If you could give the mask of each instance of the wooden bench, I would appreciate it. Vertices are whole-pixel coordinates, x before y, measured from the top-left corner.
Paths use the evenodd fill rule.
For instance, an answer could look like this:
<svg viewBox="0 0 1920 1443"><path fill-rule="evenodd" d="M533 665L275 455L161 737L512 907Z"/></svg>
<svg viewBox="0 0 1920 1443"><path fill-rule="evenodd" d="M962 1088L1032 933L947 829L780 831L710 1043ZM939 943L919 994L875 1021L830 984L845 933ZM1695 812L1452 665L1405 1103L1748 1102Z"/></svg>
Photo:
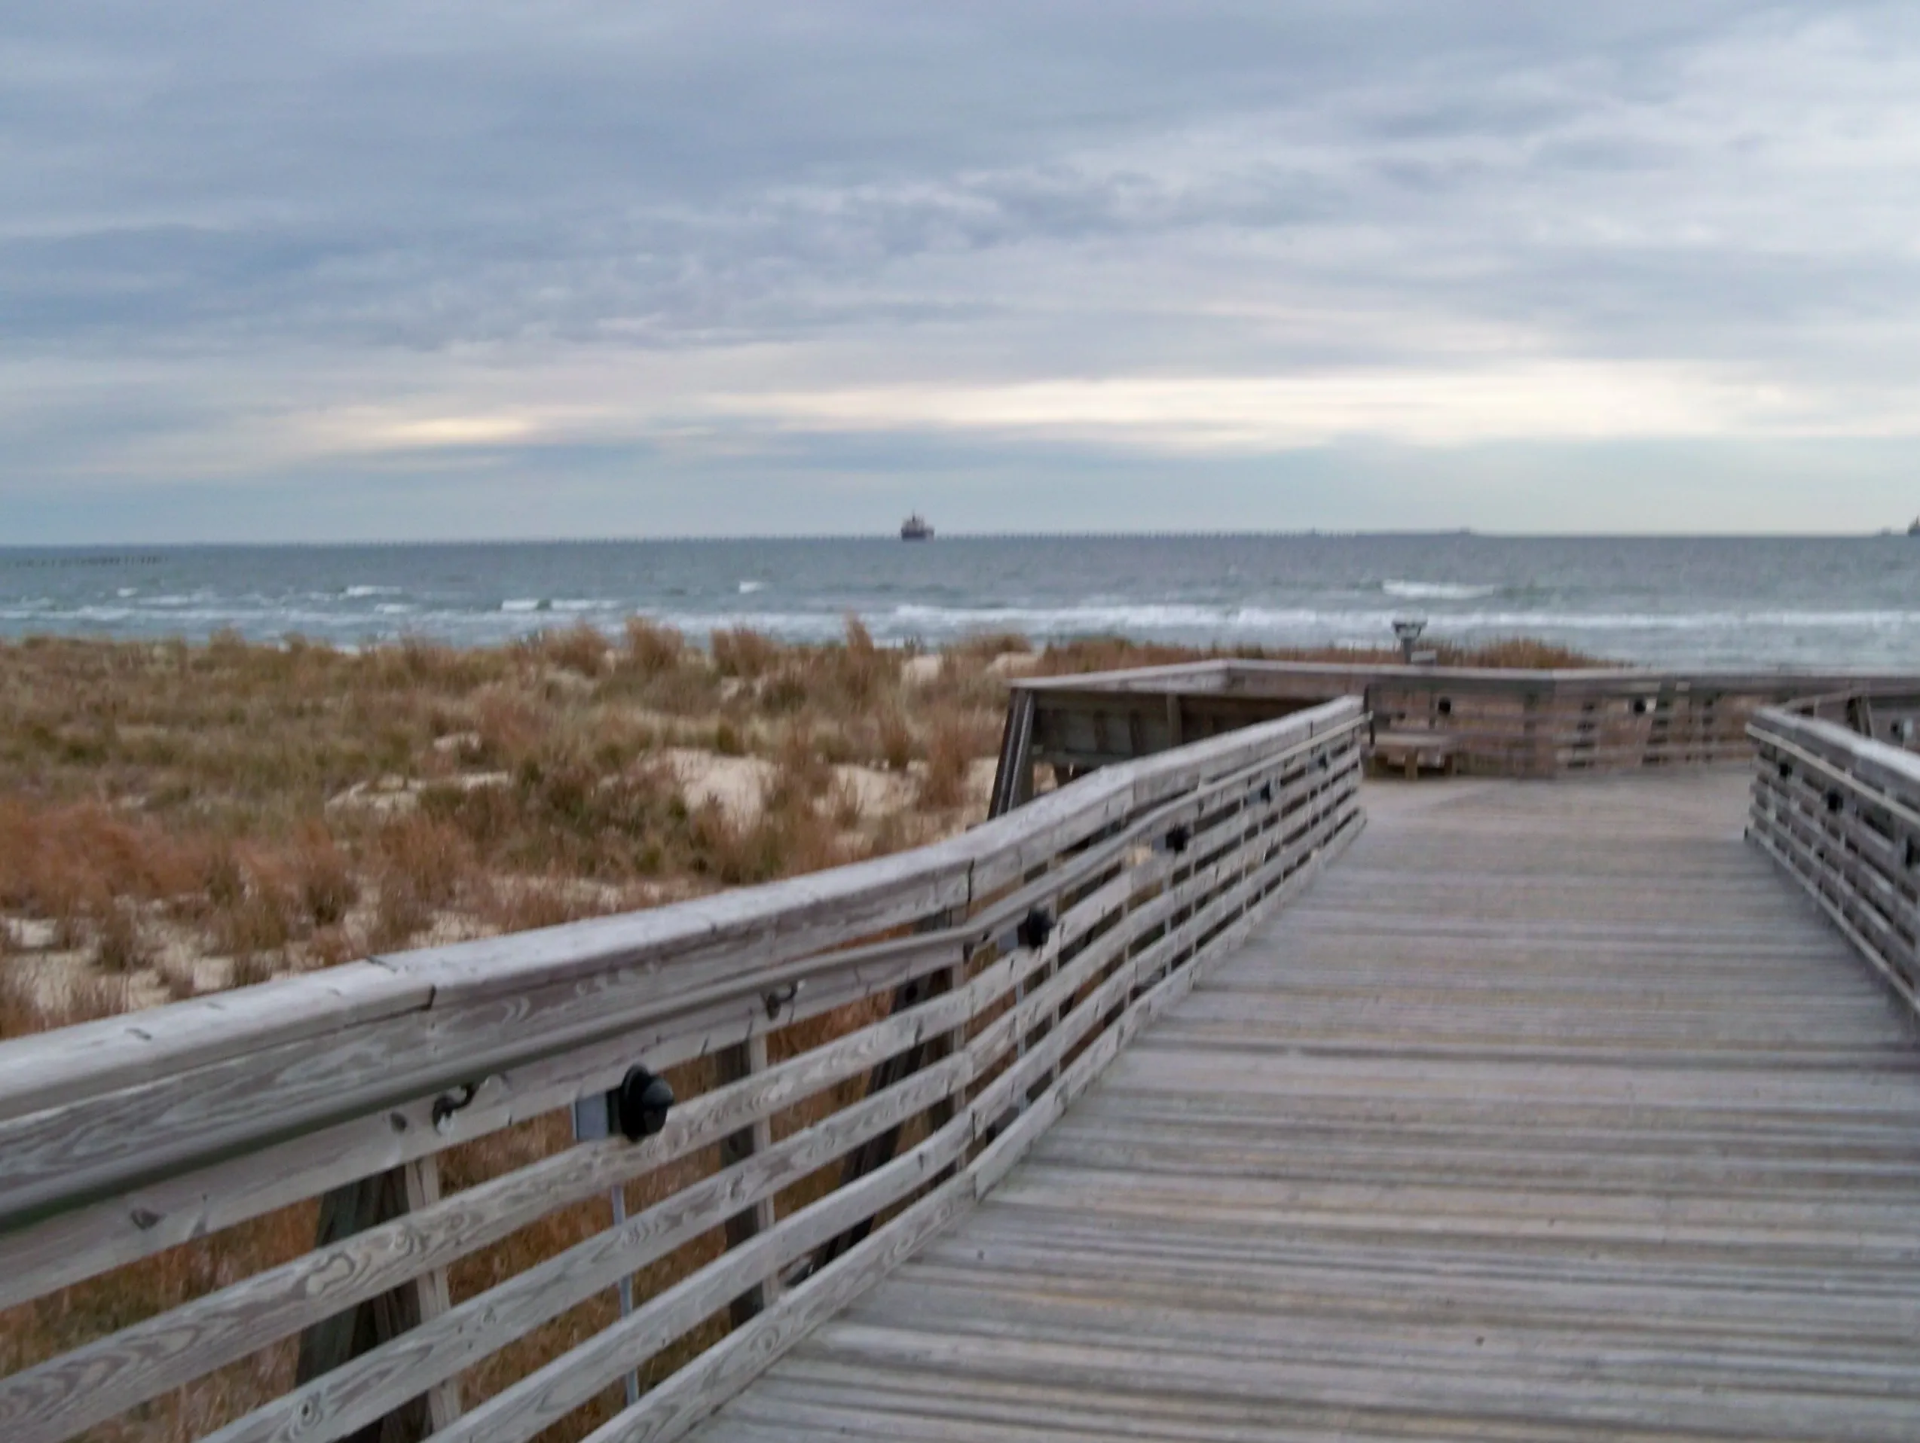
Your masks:
<svg viewBox="0 0 1920 1443"><path fill-rule="evenodd" d="M1372 744L1372 758L1381 769L1401 769L1409 780L1417 779L1422 767L1445 774L1452 773L1455 739L1451 733L1427 731L1383 731L1375 733Z"/></svg>

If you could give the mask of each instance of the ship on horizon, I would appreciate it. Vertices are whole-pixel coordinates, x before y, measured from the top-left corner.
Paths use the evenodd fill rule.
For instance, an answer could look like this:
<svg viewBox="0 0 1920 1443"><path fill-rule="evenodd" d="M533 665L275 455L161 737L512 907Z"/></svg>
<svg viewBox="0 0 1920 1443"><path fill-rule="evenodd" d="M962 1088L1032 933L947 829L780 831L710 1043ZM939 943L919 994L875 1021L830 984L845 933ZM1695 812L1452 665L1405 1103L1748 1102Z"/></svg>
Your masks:
<svg viewBox="0 0 1920 1443"><path fill-rule="evenodd" d="M903 541L924 541L934 539L934 529L919 512L914 512L902 523L900 529L900 536ZM1915 524L1920 527L1920 520Z"/></svg>

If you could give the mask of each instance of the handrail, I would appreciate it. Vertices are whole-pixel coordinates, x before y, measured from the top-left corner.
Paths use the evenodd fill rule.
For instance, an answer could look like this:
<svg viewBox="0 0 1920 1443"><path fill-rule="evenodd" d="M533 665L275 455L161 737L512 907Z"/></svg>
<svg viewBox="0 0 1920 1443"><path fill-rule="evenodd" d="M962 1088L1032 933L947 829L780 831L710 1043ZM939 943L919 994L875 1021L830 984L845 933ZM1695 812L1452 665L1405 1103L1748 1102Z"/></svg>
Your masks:
<svg viewBox="0 0 1920 1443"><path fill-rule="evenodd" d="M0 1045L0 1308L31 1302L179 1245L326 1194L319 1244L303 1255L257 1259L252 1273L0 1380L0 1433L15 1443L50 1443L179 1390L277 1340L303 1338L301 1382L209 1434L225 1443L297 1433L308 1443L345 1437L427 1394L436 1437L529 1438L635 1369L657 1381L605 1436L671 1437L989 1187L1131 1035L1357 832L1363 708L1344 700L1103 771L944 843L860 865L626 916L383 958ZM529 1162L523 1149L463 1191L441 1197L437 1157L592 1107L636 1065L669 1076L683 1096L655 1137L587 1141ZM464 1299L447 1288L450 1264L609 1188L649 1190L632 1217ZM518 1380L463 1414L460 1374L646 1268L667 1278L578 1347L517 1359ZM317 1329L391 1295L412 1324L371 1348L309 1369ZM342 1188L359 1200L388 1175L401 1207L336 1227ZM893 1160L863 1171L840 1163L882 1136L905 1139ZM687 1355L684 1334L720 1309L732 1328ZM703 1259L685 1250L725 1223L726 1249Z"/></svg>
<svg viewBox="0 0 1920 1443"><path fill-rule="evenodd" d="M91 1148L74 1148L92 1164L82 1175L63 1148L50 1158L33 1150L36 1138L84 1126L85 1105L145 1082L172 1111L220 1094L228 1080L211 1069L345 1032L379 1035L382 1067L348 1091L330 1079L270 1073L271 1093L249 1090L241 1116L196 1113L197 1132L177 1140L178 1161L260 1144L285 1134L511 1069L691 1010L759 999L765 988L798 979L782 965L804 957L797 977L848 966L824 948L943 909L971 905L1046 857L1078 843L1168 791L1167 779L1234 767L1295 733L1307 738L1356 719L1359 705L1350 701L1293 729L1264 728L1118 768L942 843L867 863L644 912L419 951L26 1038L0 1046L0 1147L16 1161L0 1179L0 1229L75 1201L90 1187L128 1184L158 1169L151 1137L142 1152L150 1164L137 1172L105 1171ZM155 1057L164 1058L168 1073L155 1078Z"/></svg>
<svg viewBox="0 0 1920 1443"><path fill-rule="evenodd" d="M1376 727L1400 744L1433 732L1448 769L1480 775L1534 776L1748 760L1747 720L1762 707L1835 694L1901 699L1898 707L1865 712L1880 734L1908 739L1920 731L1920 676L1842 671L1601 668L1543 670L1217 659L1127 672L1023 678L1013 681L994 794L995 810L1006 810L1030 792L1035 765L1073 776L1345 695L1362 697Z"/></svg>
<svg viewBox="0 0 1920 1443"><path fill-rule="evenodd" d="M1920 756L1791 707L1760 711L1748 728L1756 749L1755 780L1747 836L1797 882L1912 1010L1920 1013Z"/></svg>
<svg viewBox="0 0 1920 1443"><path fill-rule="evenodd" d="M1911 673L1781 667L1763 668L1665 668L1630 666L1551 668L1462 667L1386 662L1312 662L1223 658L1098 673L1066 673L1012 678L1011 688L1028 691L1119 690L1162 691L1188 681L1254 689L1264 681L1304 678L1353 682L1356 688L1377 682L1500 690L1542 690L1566 688L1610 691L1622 685L1635 685L1647 691L1676 683L1742 691L1770 690L1844 692L1885 687L1911 687L1916 679Z"/></svg>

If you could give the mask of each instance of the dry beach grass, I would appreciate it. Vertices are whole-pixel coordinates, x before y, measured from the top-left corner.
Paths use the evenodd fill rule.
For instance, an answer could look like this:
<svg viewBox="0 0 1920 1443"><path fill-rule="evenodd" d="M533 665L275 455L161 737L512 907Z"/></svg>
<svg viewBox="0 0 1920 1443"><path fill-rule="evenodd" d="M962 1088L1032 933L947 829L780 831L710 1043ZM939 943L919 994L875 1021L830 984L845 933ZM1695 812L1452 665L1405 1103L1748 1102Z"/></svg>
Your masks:
<svg viewBox="0 0 1920 1443"><path fill-rule="evenodd" d="M120 643L41 638L0 646L0 1038L433 941L534 927L807 871L928 841L979 819L1011 673L1080 672L1191 659L1195 651L1100 638L1036 651L1021 637L982 637L934 654L877 646L856 620L834 645L786 646L746 630L715 633L703 647L638 618L613 638L583 627L492 649L454 650L417 640L352 652L298 642ZM0 1315L0 1372L10 1373L306 1251L315 1235L313 1205L286 1209ZM88 1436L171 1443L196 1437L291 1386L295 1352L290 1338ZM570 1206L454 1266L453 1297L469 1297L607 1226L605 1204ZM563 1117L516 1125L443 1157L443 1185L456 1191L570 1144ZM607 1324L612 1301L589 1301L462 1377L466 1398L484 1397ZM629 1207L645 1207L719 1166L713 1153L688 1158L629 1187ZM636 1281L644 1296L714 1257L723 1240L708 1234L658 1262ZM776 1059L862 1024L866 1007L804 1023L771 1040ZM1577 665L1566 652L1520 643L1448 659L1502 665ZM779 1120L787 1131L861 1092L859 1079ZM580 1412L552 1437L579 1437L613 1408L617 1393ZM710 1064L691 1063L672 1078L683 1097L711 1086ZM831 1185L824 1171L782 1194L782 1213ZM1327 660L1389 660L1389 653L1291 653ZM725 1327L715 1318L680 1345L684 1354Z"/></svg>

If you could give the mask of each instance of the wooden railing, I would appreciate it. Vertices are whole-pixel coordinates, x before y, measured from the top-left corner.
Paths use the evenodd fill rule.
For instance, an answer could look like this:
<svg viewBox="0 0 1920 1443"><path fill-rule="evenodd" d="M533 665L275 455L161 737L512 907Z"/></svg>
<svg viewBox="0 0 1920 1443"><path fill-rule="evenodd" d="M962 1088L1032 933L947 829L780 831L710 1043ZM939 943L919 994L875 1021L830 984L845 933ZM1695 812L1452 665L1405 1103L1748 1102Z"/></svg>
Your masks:
<svg viewBox="0 0 1920 1443"><path fill-rule="evenodd" d="M1103 772L952 840L891 858L627 916L380 959L0 1044L0 1307L23 1367L0 1383L0 1439L48 1443L165 1406L176 1434L236 1443L415 1435L478 1443L590 1434L594 1442L677 1437L988 1190L1134 1032L1358 832L1363 709L1351 698ZM138 1271L189 1253L201 1261L191 1293L139 1315ZM299 1248L250 1260L237 1239L268 1218L290 1219ZM510 1253L508 1242L560 1214L575 1230L543 1256ZM664 1117L635 1104L651 1073L682 1094ZM477 1284L448 1281L479 1254L503 1260ZM52 1344L18 1340L37 1319Z"/></svg>
<svg viewBox="0 0 1920 1443"><path fill-rule="evenodd" d="M1341 694L1361 697L1372 717L1372 733L1405 747L1429 737L1452 770L1468 774L1530 777L1747 760L1747 723L1761 708L1818 695L1876 689L1888 695L1883 721L1890 726L1916 715L1916 707L1893 710L1892 690L1914 694L1911 676L1831 672L1604 669L1534 670L1222 660L1111 673L1024 679L1013 683L994 798L998 812L1033 794L1033 768L1046 765L1070 776L1309 707Z"/></svg>
<svg viewBox="0 0 1920 1443"><path fill-rule="evenodd" d="M1767 709L1755 717L1748 730L1757 752L1748 836L1803 887L1911 1009L1920 1010L1920 755L1859 733L1821 714L1848 716L1845 702L1823 697L1797 709Z"/></svg>
<svg viewBox="0 0 1920 1443"><path fill-rule="evenodd" d="M1911 679L1899 686L1882 684L1869 688L1860 687L1797 700L1785 708L1795 714L1831 722L1851 732L1906 750L1920 750L1920 686Z"/></svg>

